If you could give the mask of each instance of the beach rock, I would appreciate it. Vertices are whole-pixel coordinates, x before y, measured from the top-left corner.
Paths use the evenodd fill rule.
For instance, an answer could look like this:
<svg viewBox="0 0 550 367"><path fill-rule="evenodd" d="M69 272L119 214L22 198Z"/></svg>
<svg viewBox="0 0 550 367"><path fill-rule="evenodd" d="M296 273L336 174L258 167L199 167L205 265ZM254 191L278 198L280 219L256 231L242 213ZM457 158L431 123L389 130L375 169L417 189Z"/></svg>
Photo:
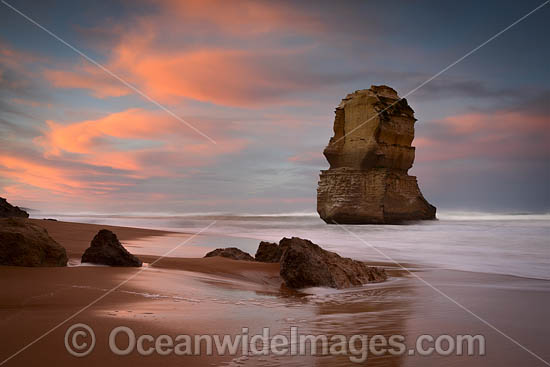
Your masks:
<svg viewBox="0 0 550 367"><path fill-rule="evenodd" d="M330 169L321 171L317 192L317 209L320 216L326 223L353 224L376 224L399 223L412 220L426 220L435 219L436 208L427 202L419 189L416 177L408 175L408 171L413 165L415 154L415 148L411 146L414 138L414 112L405 99L400 99L396 91L387 86L371 86L370 89L359 90L346 96L335 110L334 135L323 152L330 165Z"/></svg>
<svg viewBox="0 0 550 367"><path fill-rule="evenodd" d="M25 219L19 218L8 218L4 219L0 219L0 265L23 266L31 267L66 266L68 260L66 250L53 239L49 235L45 229L34 224Z"/></svg>
<svg viewBox="0 0 550 367"><path fill-rule="evenodd" d="M138 258L130 253L123 247L115 234L108 230L102 229L94 237L89 248L84 253L81 260L84 263L92 263L112 266L133 267L141 267L142 263Z"/></svg>
<svg viewBox="0 0 550 367"><path fill-rule="evenodd" d="M255 260L261 262L273 263L277 263L280 261L283 251L277 243L274 243L262 241L259 245L258 249L255 255Z"/></svg>
<svg viewBox="0 0 550 367"><path fill-rule="evenodd" d="M0 218L16 217L27 218L30 216L27 212L16 206L12 206L12 205L8 203L6 199L0 197Z"/></svg>
<svg viewBox="0 0 550 367"><path fill-rule="evenodd" d="M376 267L367 266L365 263L348 258L344 258L333 252L327 251L308 240L295 237L281 239L279 247L283 248L283 254L281 260L280 274L284 281L287 287L296 289L308 287L321 287L344 288L359 286L365 283L382 281L388 278L384 270Z"/></svg>
<svg viewBox="0 0 550 367"><path fill-rule="evenodd" d="M219 256L228 258L236 260L254 261L254 258L249 254L239 249L234 247L228 248L219 248L207 253L204 257L206 258L209 257Z"/></svg>

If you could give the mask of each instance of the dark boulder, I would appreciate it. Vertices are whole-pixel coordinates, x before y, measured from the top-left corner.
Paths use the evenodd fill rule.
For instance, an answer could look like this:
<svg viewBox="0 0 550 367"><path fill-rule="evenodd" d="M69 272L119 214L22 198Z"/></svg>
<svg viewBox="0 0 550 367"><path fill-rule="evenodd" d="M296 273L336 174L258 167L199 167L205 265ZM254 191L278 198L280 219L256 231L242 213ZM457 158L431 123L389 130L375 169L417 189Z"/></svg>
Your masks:
<svg viewBox="0 0 550 367"><path fill-rule="evenodd" d="M142 263L138 258L130 253L123 247L115 234L109 230L103 229L96 234L91 243L91 245L85 252L82 257L82 262L113 266L136 267L141 267Z"/></svg>
<svg viewBox="0 0 550 367"><path fill-rule="evenodd" d="M283 254L280 263L281 263L280 274L284 281L287 287L296 289L310 287L321 287L344 288L359 286L365 283L382 281L388 278L384 270L375 267L371 267L360 261L353 260L349 258L344 258L333 252L327 251L308 240L293 237L291 238L283 238L280 242L280 246L283 250Z"/></svg>
<svg viewBox="0 0 550 367"><path fill-rule="evenodd" d="M27 218L30 216L27 212L16 206L12 206L12 205L8 203L6 199L0 197L0 218L18 217L23 218Z"/></svg>
<svg viewBox="0 0 550 367"><path fill-rule="evenodd" d="M48 266L66 266L68 260L66 250L53 239L49 235L45 229L26 220L21 218L8 218L4 219L0 219L0 265L23 266L33 267Z"/></svg>
<svg viewBox="0 0 550 367"><path fill-rule="evenodd" d="M236 260L254 261L254 258L249 254L239 249L234 247L228 248L219 248L207 253L204 257L206 258L209 257L219 256L228 258Z"/></svg>
<svg viewBox="0 0 550 367"><path fill-rule="evenodd" d="M279 262L283 253L282 249L280 247L277 243L274 243L262 241L259 245L258 249L255 255L255 260L260 262L275 263Z"/></svg>

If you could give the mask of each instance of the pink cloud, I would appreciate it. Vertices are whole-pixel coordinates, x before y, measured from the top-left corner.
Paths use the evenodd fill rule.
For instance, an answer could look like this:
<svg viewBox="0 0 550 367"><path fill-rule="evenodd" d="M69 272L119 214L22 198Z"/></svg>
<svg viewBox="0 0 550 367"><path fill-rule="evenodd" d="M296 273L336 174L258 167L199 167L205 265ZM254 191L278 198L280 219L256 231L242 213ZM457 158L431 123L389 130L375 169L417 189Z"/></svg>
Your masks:
<svg viewBox="0 0 550 367"><path fill-rule="evenodd" d="M322 164L327 161L326 160L323 155L322 153L322 149L321 149L317 151L311 151L303 152L288 158L288 161L295 163L318 164Z"/></svg>
<svg viewBox="0 0 550 367"><path fill-rule="evenodd" d="M471 113L448 117L441 121L455 132L461 134L470 134L480 132L498 131L499 132L517 133L534 132L542 130L550 122L548 116L525 115L524 113L516 112L498 111L490 114L480 113Z"/></svg>
<svg viewBox="0 0 550 367"><path fill-rule="evenodd" d="M285 96L288 92L309 89L309 84L296 79L294 75L286 75L273 69L273 63L281 65L291 57L300 58L301 51L281 51L273 50L255 51L209 48L182 51L176 50L165 51L155 50L152 44L143 45L141 39L135 43L127 37L115 50L115 54L107 66L116 73L154 99L166 104L175 104L184 99L188 99L228 106L248 107L275 103L296 104L296 101ZM85 68L79 67L74 70L45 70L44 75L55 87L68 88L89 89L97 98L116 97L126 95L132 91L117 80L95 67Z"/></svg>
<svg viewBox="0 0 550 367"><path fill-rule="evenodd" d="M542 158L550 156L550 118L546 116L511 111L497 111L492 113L480 113L451 116L434 123L431 135L415 138L413 144L417 147L416 154L418 162L442 161L466 159L529 159Z"/></svg>
<svg viewBox="0 0 550 367"><path fill-rule="evenodd" d="M101 98L114 97L118 97L131 94L132 90L94 65L84 65L71 70L44 70L44 76L54 87L63 88L89 89L95 97Z"/></svg>
<svg viewBox="0 0 550 367"><path fill-rule="evenodd" d="M188 128L164 112L131 109L107 115L99 119L63 124L49 120L43 135L34 139L34 145L42 150L43 156L13 147L5 151L0 150L0 173L15 184L6 186L13 192L19 187L26 192L31 188L45 190L63 195L106 195L137 184L142 180L153 177L182 177L193 174L194 169L214 164L221 157L238 152L246 146L246 140L232 137L226 128L215 126L206 121L195 121L198 127L206 132L216 140L217 144L196 137Z"/></svg>
<svg viewBox="0 0 550 367"><path fill-rule="evenodd" d="M314 46L289 47L280 45L275 40L263 42L264 46L251 48L244 42L230 46L218 46L212 39L195 44L180 41L198 33L196 25L200 25L201 34L210 30L217 36L236 35L249 40L257 35L265 35L276 30L280 33L290 29L295 36L319 31L323 27L322 22L305 12L291 6L279 3L261 3L253 1L219 2L215 1L168 1L156 4L157 11L128 21L125 32L120 31L120 25L107 25L113 28L113 36L119 39L110 49L105 66L159 102L167 104L175 104L185 99L189 99L227 106L250 107L275 103L296 104L296 98L289 96L292 92L310 90L312 85L323 86L322 75L314 75L304 57ZM44 76L54 87L87 89L95 96L101 98L123 96L132 91L95 66L78 65L71 69L49 69L44 71Z"/></svg>
<svg viewBox="0 0 550 367"><path fill-rule="evenodd" d="M83 121L70 124L62 124L47 120L48 129L42 136L35 139L35 143L44 149L45 157L59 157L68 160L129 171L134 171L137 176L170 175L171 169L178 167L192 167L208 165L221 155L238 152L246 145L246 140L225 135L223 129L216 129L209 123L195 121L196 127L215 138L217 145L203 139L198 139L183 124L161 111L150 111L139 109L132 109L112 114L96 120ZM148 160L152 156L162 156L163 164L156 164Z"/></svg>
<svg viewBox="0 0 550 367"><path fill-rule="evenodd" d="M172 19L176 18L180 22L204 28L209 25L217 31L229 32L233 35L244 36L248 38L252 35L275 31L292 30L299 33L315 33L325 28L324 23L310 12L305 11L291 5L280 2L262 2L251 0L239 0L228 2L222 2L214 0L190 0L186 1L170 0L164 2L160 9L161 17L166 20L166 18Z"/></svg>
<svg viewBox="0 0 550 367"><path fill-rule="evenodd" d="M18 50L14 48L9 44L5 42L0 39L0 65L4 68L8 68L20 71L20 72L25 71L26 65L32 63L45 60L43 58L31 53Z"/></svg>
<svg viewBox="0 0 550 367"><path fill-rule="evenodd" d="M60 162L42 160L31 157L0 154L0 172L3 176L12 180L18 183L60 194L65 194L76 195L83 192L100 194L115 190L116 187L124 185L124 183L114 181L106 182L93 178L99 174L89 167L82 167L78 168L61 166ZM88 180L82 180L81 176L87 176ZM12 193L15 186L11 185Z"/></svg>
<svg viewBox="0 0 550 367"><path fill-rule="evenodd" d="M29 66L34 63L44 61L44 58L28 52L21 51L12 47L11 45L5 42L0 39L0 83L3 89L8 90L15 90L27 88L32 85L32 79L36 77L34 70Z"/></svg>
<svg viewBox="0 0 550 367"><path fill-rule="evenodd" d="M184 137L183 127L177 120L159 113L138 109L132 109L112 114L96 120L83 121L65 125L51 121L47 121L48 129L43 136L35 141L44 148L47 155L60 155L62 151L73 153L90 153L99 143L99 139L109 137L124 139L135 139L158 138L166 137L175 133Z"/></svg>

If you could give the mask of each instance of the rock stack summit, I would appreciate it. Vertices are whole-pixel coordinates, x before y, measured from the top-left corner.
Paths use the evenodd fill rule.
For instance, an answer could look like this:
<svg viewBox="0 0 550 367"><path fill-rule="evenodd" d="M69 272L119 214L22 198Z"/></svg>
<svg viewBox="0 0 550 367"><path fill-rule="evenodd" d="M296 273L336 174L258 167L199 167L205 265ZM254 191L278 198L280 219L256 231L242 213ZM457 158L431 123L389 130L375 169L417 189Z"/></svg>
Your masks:
<svg viewBox="0 0 550 367"><path fill-rule="evenodd" d="M414 220L426 220L435 219L436 208L427 202L420 190L415 176L408 175L408 170L412 167L415 155L415 148L411 146L414 136L414 112L405 99L400 99L395 90L387 86L371 86L371 88L357 91L346 96L335 110L334 135L325 149L324 154L330 164L330 169L321 171L317 194L317 209L320 216L326 223L351 224L388 224Z"/></svg>

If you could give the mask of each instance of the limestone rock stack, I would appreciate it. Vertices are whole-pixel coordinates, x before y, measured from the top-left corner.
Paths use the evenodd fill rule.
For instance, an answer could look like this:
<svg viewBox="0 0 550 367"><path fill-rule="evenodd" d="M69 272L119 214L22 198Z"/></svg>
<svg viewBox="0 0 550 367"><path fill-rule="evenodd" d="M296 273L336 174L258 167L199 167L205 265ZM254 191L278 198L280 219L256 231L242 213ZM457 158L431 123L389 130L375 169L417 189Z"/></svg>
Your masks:
<svg viewBox="0 0 550 367"><path fill-rule="evenodd" d="M420 191L415 176L408 175L408 171L414 163L415 148L411 146L414 136L414 112L405 99L400 99L396 91L387 86L371 86L370 89L360 90L346 96L335 110L334 135L323 152L331 167L321 172L317 196L317 209L322 219L329 223L351 224L398 223L405 221L435 219L436 208L427 202Z"/></svg>

